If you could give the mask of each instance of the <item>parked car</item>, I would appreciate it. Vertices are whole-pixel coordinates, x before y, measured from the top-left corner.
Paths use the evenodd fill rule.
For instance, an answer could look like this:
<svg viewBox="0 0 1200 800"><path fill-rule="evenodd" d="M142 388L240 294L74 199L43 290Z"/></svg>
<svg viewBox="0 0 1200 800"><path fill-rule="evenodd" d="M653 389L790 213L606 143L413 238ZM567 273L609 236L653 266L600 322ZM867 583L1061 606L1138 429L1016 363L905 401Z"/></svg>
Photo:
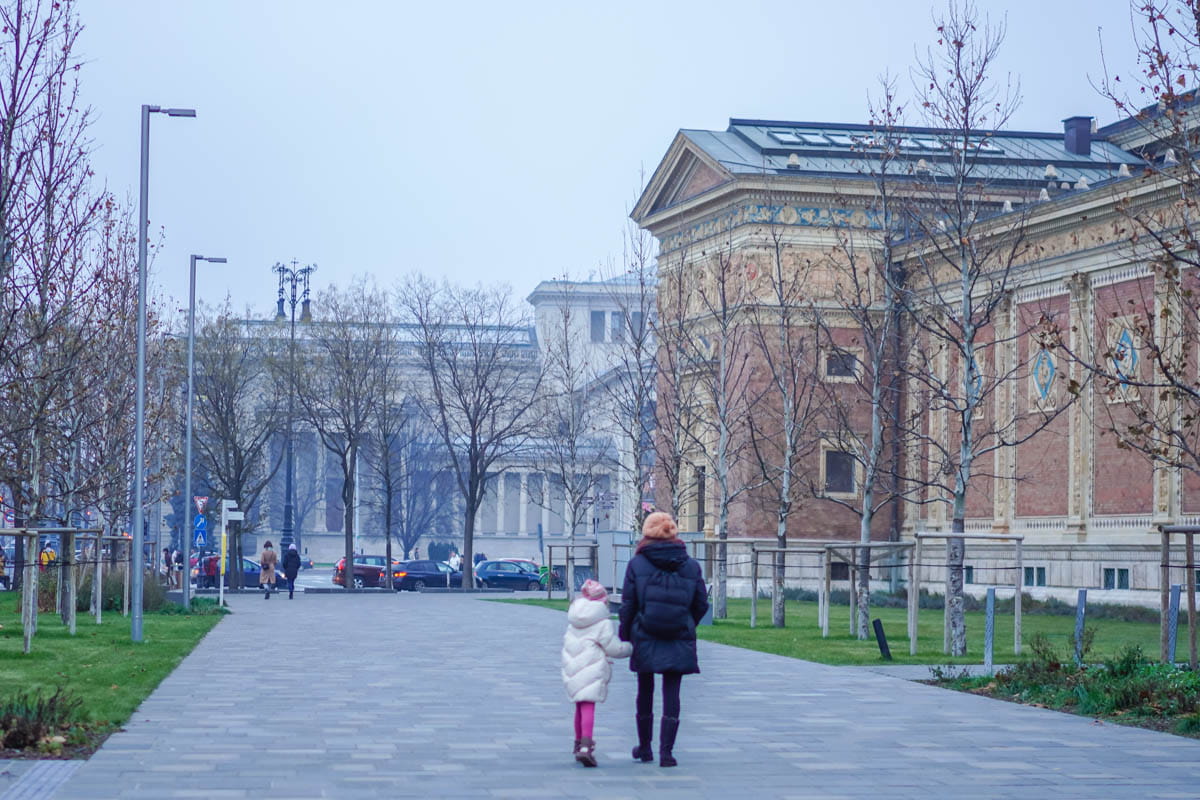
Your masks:
<svg viewBox="0 0 1200 800"><path fill-rule="evenodd" d="M210 554L204 558L202 562L192 558L191 578L198 588L216 588L215 580L220 580L219 565L220 556L216 554ZM246 588L258 588L261 571L261 566L259 562L253 559L242 557L242 586ZM218 569L213 584L209 587L204 570L209 564L217 565ZM282 585L282 572L277 569L277 586ZM229 587L229 580L230 576L227 571L224 581L226 587Z"/></svg>
<svg viewBox="0 0 1200 800"><path fill-rule="evenodd" d="M537 565L530 561L505 559L482 561L476 567L475 574L478 582L489 588L503 588L536 591L544 587Z"/></svg>
<svg viewBox="0 0 1200 800"><path fill-rule="evenodd" d="M535 562L529 559L507 558L503 558L502 561L510 561L516 563L525 565L537 573L543 589L545 588L547 580L553 580L553 589L562 589L565 585L562 578L562 574L560 568L552 568L545 566L540 566Z"/></svg>
<svg viewBox="0 0 1200 800"><path fill-rule="evenodd" d="M402 562L395 567L393 573L393 586L398 591L404 589L418 591L427 587L462 587L463 573L452 569L448 563L429 560L412 560L407 562Z"/></svg>
<svg viewBox="0 0 1200 800"><path fill-rule="evenodd" d="M353 572L353 588L379 587L384 585L384 569L386 562L386 557L382 555L356 555L354 559ZM332 580L336 585L344 585L345 559L344 557L337 562L334 568ZM393 567L399 566L400 562L393 560Z"/></svg>

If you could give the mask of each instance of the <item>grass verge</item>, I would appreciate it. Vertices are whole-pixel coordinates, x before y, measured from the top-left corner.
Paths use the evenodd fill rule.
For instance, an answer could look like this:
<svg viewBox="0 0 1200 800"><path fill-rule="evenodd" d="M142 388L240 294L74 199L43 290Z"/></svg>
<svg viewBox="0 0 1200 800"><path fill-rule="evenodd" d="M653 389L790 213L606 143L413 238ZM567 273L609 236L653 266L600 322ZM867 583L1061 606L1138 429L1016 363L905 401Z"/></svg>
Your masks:
<svg viewBox="0 0 1200 800"><path fill-rule="evenodd" d="M120 728L141 703L221 618L212 599L197 597L194 613L183 613L180 607L168 606L164 611L143 615L143 642L135 644L130 639L130 620L115 613L106 613L100 626L84 613L77 616L77 635L71 636L56 614L42 612L30 654L22 654L22 635L16 592L1 592L0 597L0 695L0 708L26 704L35 697L47 698L59 691L79 701L67 720L57 725L61 748L0 750L0 758L55 756L77 758L88 757L110 733Z"/></svg>
<svg viewBox="0 0 1200 800"><path fill-rule="evenodd" d="M727 618L697 629L701 639L758 651L836 665L877 665L885 663L874 640L859 640L849 634L849 606L831 606L830 637L823 638L817 626L817 603L801 601L787 603L786 628L771 627L770 600L759 600L757 628L749 628L750 599L730 599ZM882 621L895 663L933 665L982 663L983 655L984 613L967 612L968 654L955 659L941 653L943 612L939 610L920 610L918 618L918 654L910 657L906 628L907 612L901 608L873 608L871 617ZM1088 625L1096 631L1091 652L1098 658L1115 657L1125 646L1139 646L1146 652L1157 652L1158 624L1104 619ZM1024 650L1038 634L1054 645L1066 649L1073 633L1074 617L1028 614L1022 620ZM1013 651L1013 617L998 614L996 618L994 663L1005 664L1021 659ZM514 598L494 600L566 610L566 600ZM1186 625L1180 624L1179 640L1186 641Z"/></svg>

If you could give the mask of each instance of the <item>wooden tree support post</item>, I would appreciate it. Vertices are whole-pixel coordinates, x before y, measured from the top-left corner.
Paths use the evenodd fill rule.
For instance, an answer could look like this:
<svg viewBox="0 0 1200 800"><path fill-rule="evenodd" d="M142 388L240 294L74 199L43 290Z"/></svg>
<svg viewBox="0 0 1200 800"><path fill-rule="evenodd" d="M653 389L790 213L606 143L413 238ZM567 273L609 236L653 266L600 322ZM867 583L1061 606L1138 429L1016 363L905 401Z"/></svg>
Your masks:
<svg viewBox="0 0 1200 800"><path fill-rule="evenodd" d="M1200 526L1190 525L1159 526L1161 539L1160 592L1160 660L1168 664L1174 659L1169 647L1169 637L1170 535L1178 533L1185 536L1185 582L1188 606L1189 642L1189 664L1194 671L1197 667L1196 594L1196 568L1194 546L1194 535L1200 531Z"/></svg>
<svg viewBox="0 0 1200 800"><path fill-rule="evenodd" d="M1077 594L1077 606L1074 636L1074 659L1077 667L1083 667L1083 660L1084 634L1086 622L1087 588L1079 588Z"/></svg>
<svg viewBox="0 0 1200 800"><path fill-rule="evenodd" d="M987 592L986 605L984 645L984 670L989 674L993 673L994 657L995 591L995 587L988 587Z"/></svg>
<svg viewBox="0 0 1200 800"><path fill-rule="evenodd" d="M1186 575L1188 610L1189 664L1193 671L1197 669L1198 657L1197 649L1196 612L1196 571L1194 547L1194 531L1189 531L1186 535Z"/></svg>
<svg viewBox="0 0 1200 800"><path fill-rule="evenodd" d="M125 564L122 607L122 615L127 617L129 615L130 601L130 575L132 568L132 542L125 542L123 558Z"/></svg>
<svg viewBox="0 0 1200 800"><path fill-rule="evenodd" d="M920 586L921 541L919 537L915 539L909 566L908 611L908 630L910 650L910 655L916 655L917 652Z"/></svg>
<svg viewBox="0 0 1200 800"><path fill-rule="evenodd" d="M65 588L62 594L62 618L69 630L70 635L76 635L76 581L77 565L74 559L76 534L72 531L67 531L62 534L63 552L61 559L65 565L64 575L65 579Z"/></svg>
<svg viewBox="0 0 1200 800"><path fill-rule="evenodd" d="M756 627L757 619L758 591L758 552L753 544L751 546L751 594L750 617L750 626L752 629Z"/></svg>
<svg viewBox="0 0 1200 800"><path fill-rule="evenodd" d="M102 620L103 586L103 556L102 537L97 535L95 539L94 554L95 559L93 585L93 612L96 624L101 624Z"/></svg>
<svg viewBox="0 0 1200 800"><path fill-rule="evenodd" d="M1168 651L1169 634L1168 629L1168 615L1166 611L1169 601L1168 597L1170 580L1169 566L1170 562L1170 537L1166 527L1160 526L1161 545L1160 566L1160 662L1169 663L1170 655Z"/></svg>
<svg viewBox="0 0 1200 800"><path fill-rule="evenodd" d="M1015 569L1016 575L1014 581L1014 640L1013 647L1015 655L1021 655L1022 637L1022 606L1023 600L1022 595L1023 573L1023 541L1018 539L1015 543Z"/></svg>
<svg viewBox="0 0 1200 800"><path fill-rule="evenodd" d="M821 619L821 628L823 637L828 637L829 633L830 607L831 603L832 571L832 554L829 550L825 550L823 554L823 568L822 591L824 597L823 612Z"/></svg>

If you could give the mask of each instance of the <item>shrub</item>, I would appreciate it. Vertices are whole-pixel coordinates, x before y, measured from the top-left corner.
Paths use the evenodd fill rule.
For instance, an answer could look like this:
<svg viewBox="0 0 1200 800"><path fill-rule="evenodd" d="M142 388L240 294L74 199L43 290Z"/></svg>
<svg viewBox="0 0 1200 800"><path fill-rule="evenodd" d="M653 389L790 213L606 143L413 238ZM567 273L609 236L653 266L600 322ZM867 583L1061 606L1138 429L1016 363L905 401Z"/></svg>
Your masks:
<svg viewBox="0 0 1200 800"><path fill-rule="evenodd" d="M102 612L121 611L124 593L124 571L119 568L103 573L102 584ZM167 604L166 588L156 580L143 580L143 610L149 612L161 611ZM94 574L89 572L79 581L77 589L76 606L77 612L87 612L91 608Z"/></svg>
<svg viewBox="0 0 1200 800"><path fill-rule="evenodd" d="M59 686L53 693L47 696L40 691L21 693L0 700L0 745L6 748L19 750L38 746L46 738L62 727L74 721L82 704L81 700Z"/></svg>

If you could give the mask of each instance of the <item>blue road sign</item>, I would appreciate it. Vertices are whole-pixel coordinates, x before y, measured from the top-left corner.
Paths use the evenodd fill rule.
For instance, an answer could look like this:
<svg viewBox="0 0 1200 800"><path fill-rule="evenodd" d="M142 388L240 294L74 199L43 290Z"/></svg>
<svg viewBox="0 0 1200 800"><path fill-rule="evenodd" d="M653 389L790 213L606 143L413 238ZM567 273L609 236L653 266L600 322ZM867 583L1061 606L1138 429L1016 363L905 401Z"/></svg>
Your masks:
<svg viewBox="0 0 1200 800"><path fill-rule="evenodd" d="M198 528L195 533L194 542L194 546L197 548L203 548L207 546L206 529Z"/></svg>
<svg viewBox="0 0 1200 800"><path fill-rule="evenodd" d="M194 520L194 527L196 531L205 531L207 528L207 521L205 516L197 514Z"/></svg>

